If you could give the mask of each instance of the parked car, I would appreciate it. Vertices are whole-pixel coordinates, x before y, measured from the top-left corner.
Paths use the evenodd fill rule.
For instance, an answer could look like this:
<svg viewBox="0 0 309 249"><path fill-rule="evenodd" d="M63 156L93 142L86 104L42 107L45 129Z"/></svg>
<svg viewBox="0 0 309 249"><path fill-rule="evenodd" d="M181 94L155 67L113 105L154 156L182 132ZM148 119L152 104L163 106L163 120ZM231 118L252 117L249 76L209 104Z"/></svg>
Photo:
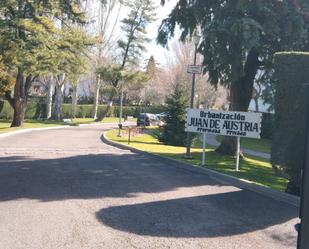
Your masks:
<svg viewBox="0 0 309 249"><path fill-rule="evenodd" d="M162 120L163 122L166 117L168 113L167 112L163 112L155 115L161 120Z"/></svg>
<svg viewBox="0 0 309 249"><path fill-rule="evenodd" d="M157 123L158 126L161 127L165 126L166 122L166 120L165 120L167 116L167 112L163 112L159 114L156 114L158 120Z"/></svg>
<svg viewBox="0 0 309 249"><path fill-rule="evenodd" d="M138 115L137 122L137 126L149 126L153 124L157 119L157 118L154 114L146 113L141 113Z"/></svg>

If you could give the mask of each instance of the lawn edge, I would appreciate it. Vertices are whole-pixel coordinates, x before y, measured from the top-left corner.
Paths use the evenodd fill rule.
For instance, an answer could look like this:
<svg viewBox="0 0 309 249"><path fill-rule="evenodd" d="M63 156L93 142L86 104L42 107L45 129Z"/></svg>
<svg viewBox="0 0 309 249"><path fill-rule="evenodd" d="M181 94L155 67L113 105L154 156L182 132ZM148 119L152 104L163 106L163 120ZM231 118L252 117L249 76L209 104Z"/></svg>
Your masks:
<svg viewBox="0 0 309 249"><path fill-rule="evenodd" d="M287 203L296 207L300 207L300 198L296 196L275 190L269 187L259 185L253 182L247 180L241 179L222 173L206 168L198 167L192 164L184 162L171 158L162 156L141 150L135 148L128 145L126 145L113 141L107 137L107 131L105 131L101 137L101 141L111 146L113 146L123 150L129 150L132 152L147 155L164 160L168 162L174 162L174 166L191 171L197 173L201 173L210 176L214 178L219 182L232 185L236 187L254 192L271 198L282 202Z"/></svg>
<svg viewBox="0 0 309 249"><path fill-rule="evenodd" d="M8 137L9 136L19 134L25 133L33 131L39 131L48 130L59 129L73 127L69 125L58 125L56 126L47 127L37 128L24 128L26 129L21 128L20 130L14 131L5 132L0 134L0 138Z"/></svg>
<svg viewBox="0 0 309 249"><path fill-rule="evenodd" d="M113 122L109 123L98 123L80 124L74 124L60 125L56 125L48 127L34 128L21 128L20 130L12 131L5 132L0 134L0 138L8 137L8 136L25 133L35 131L39 131L50 130L67 128L78 127L94 126L107 125L117 125L117 123Z"/></svg>

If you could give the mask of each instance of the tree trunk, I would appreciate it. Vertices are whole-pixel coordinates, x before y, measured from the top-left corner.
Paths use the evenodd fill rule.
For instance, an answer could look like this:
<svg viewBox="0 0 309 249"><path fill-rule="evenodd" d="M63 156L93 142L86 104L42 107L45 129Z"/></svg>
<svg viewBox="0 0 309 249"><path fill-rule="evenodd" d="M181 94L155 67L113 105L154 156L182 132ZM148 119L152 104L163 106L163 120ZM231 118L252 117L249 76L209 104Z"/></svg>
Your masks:
<svg viewBox="0 0 309 249"><path fill-rule="evenodd" d="M27 98L28 92L32 82L34 79L30 74L26 77L25 77L23 72L19 67L17 74L15 87L14 85L14 98L11 97L9 93L6 93L6 97L10 104L14 110L13 120L11 126L12 127L19 127L23 126L26 111L27 103Z"/></svg>
<svg viewBox="0 0 309 249"><path fill-rule="evenodd" d="M54 120L60 121L61 119L62 110L63 96L64 88L64 84L58 85L60 84L56 84L55 91L56 91L55 100L54 111L52 117L53 121Z"/></svg>
<svg viewBox="0 0 309 249"><path fill-rule="evenodd" d="M109 99L108 103L105 109L101 114L100 112L96 120L94 121L99 122L100 122L107 116L113 105L113 100L116 93L116 91L113 91L110 96Z"/></svg>
<svg viewBox="0 0 309 249"><path fill-rule="evenodd" d="M54 89L55 87L54 82L52 77L51 77L48 83L48 88L46 104L46 118L49 119L51 118L52 114L52 102Z"/></svg>
<svg viewBox="0 0 309 249"><path fill-rule="evenodd" d="M238 111L247 112L249 107L250 102L252 98L252 96L254 81L258 69L260 65L258 58L258 53L254 48L249 52L246 63L244 71L244 75L239 79L232 82L230 88L230 102L229 111ZM219 153L229 155L236 155L237 149L237 137L231 137L225 136L219 147L215 150Z"/></svg>
<svg viewBox="0 0 309 249"><path fill-rule="evenodd" d="M99 101L99 96L100 88L101 84L100 79L97 75L96 80L96 85L94 95L94 100L93 113L93 117L96 121L98 113Z"/></svg>
<svg viewBox="0 0 309 249"><path fill-rule="evenodd" d="M259 101L258 103L259 98L254 98L255 106L255 111L258 112L259 112Z"/></svg>
<svg viewBox="0 0 309 249"><path fill-rule="evenodd" d="M2 112L4 105L4 101L1 97L0 99L0 114Z"/></svg>
<svg viewBox="0 0 309 249"><path fill-rule="evenodd" d="M97 122L101 122L108 114L113 106L113 100L109 100L107 105L105 109L102 113L100 113L98 117L95 121Z"/></svg>
<svg viewBox="0 0 309 249"><path fill-rule="evenodd" d="M14 111L13 120L11 126L12 127L22 127L24 123L25 114L26 110L27 102L25 99L18 99L20 100L15 100L14 107Z"/></svg>
<svg viewBox="0 0 309 249"><path fill-rule="evenodd" d="M73 90L72 95L72 117L73 119L76 118L77 105L78 101L77 85L78 84L73 84L72 89Z"/></svg>

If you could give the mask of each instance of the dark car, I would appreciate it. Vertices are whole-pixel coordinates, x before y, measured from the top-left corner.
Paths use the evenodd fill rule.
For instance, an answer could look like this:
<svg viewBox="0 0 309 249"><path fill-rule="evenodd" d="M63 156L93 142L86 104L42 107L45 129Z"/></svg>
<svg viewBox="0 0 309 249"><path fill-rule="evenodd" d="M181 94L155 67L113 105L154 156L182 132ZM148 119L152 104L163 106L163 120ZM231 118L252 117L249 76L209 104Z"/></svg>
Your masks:
<svg viewBox="0 0 309 249"><path fill-rule="evenodd" d="M156 124L157 120L158 122L158 117L157 119L156 115L149 113L141 113L138 115L137 122L137 126L148 126Z"/></svg>
<svg viewBox="0 0 309 249"><path fill-rule="evenodd" d="M150 119L149 115L145 114L146 113L142 113L138 115L137 122L137 126L150 126Z"/></svg>

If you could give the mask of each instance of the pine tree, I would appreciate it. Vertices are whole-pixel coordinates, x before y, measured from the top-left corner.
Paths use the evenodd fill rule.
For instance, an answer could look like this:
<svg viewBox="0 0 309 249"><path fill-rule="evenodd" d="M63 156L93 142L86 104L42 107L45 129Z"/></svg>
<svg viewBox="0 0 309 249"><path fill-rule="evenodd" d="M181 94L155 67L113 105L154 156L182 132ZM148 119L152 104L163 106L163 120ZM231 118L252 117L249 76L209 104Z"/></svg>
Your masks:
<svg viewBox="0 0 309 249"><path fill-rule="evenodd" d="M14 0L10 1L1 1L0 8L1 17L0 30L0 55L6 68L10 68L9 74L15 76L14 91L10 89L6 89L5 96L8 101L14 110L14 115L11 127L18 127L23 125L28 98L28 92L32 84L40 75L53 66L54 62L51 58L55 55L55 47L57 52L62 53L68 48L67 44L58 47L54 38L58 36L57 28L55 20L61 20L62 23L73 23L75 22L84 23L84 15L80 10L80 1L76 0L68 1L55 1L51 0L41 1L31 1ZM0 84L3 85L2 80Z"/></svg>
<svg viewBox="0 0 309 249"><path fill-rule="evenodd" d="M167 106L167 115L165 119L166 124L163 129L162 135L160 137L160 141L165 144L177 146L185 146L186 142L186 134L185 130L186 116L186 109L188 106L188 100L187 95L180 84L177 84L172 95L166 100Z"/></svg>
<svg viewBox="0 0 309 249"><path fill-rule="evenodd" d="M153 55L152 54L148 61L147 68L147 72L152 79L154 79L156 77L157 71L157 67L156 62Z"/></svg>
<svg viewBox="0 0 309 249"><path fill-rule="evenodd" d="M149 24L155 20L155 8L153 0L124 0L123 3L129 10L128 16L121 21L122 25L121 28L124 34L124 38L118 41L118 45L121 55L120 70L125 70L128 63L135 66L137 65L142 54L146 50L145 43L149 43L151 40L146 37L147 33L146 29ZM96 121L102 121L105 117L112 105L114 96L115 96L117 87L120 80L116 77L112 82L114 89L109 97L109 103L106 108L98 117Z"/></svg>
<svg viewBox="0 0 309 249"><path fill-rule="evenodd" d="M125 34L124 39L118 40L118 45L121 51L121 55L122 61L121 65L123 69L127 63L138 64L139 59L142 55L142 53L146 51L145 44L150 42L150 40L147 36L147 26L155 20L155 8L153 0L142 0L144 1L136 0L127 0L123 2L124 6L130 9L128 16L121 21L122 25L121 28L124 34Z"/></svg>

